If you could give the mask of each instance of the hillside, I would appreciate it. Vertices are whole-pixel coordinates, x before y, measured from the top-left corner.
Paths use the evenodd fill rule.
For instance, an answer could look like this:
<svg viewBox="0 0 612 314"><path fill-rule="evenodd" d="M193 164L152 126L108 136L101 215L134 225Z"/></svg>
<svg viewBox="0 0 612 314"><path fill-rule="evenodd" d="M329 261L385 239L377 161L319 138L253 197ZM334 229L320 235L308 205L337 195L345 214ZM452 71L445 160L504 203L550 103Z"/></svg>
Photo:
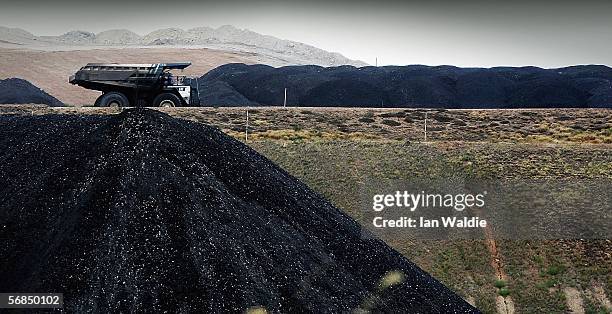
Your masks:
<svg viewBox="0 0 612 314"><path fill-rule="evenodd" d="M451 173L501 180L570 180L574 182L609 182L612 177L612 110L602 109L484 110L428 110L427 142L423 142L423 127L426 111L421 109L299 108L267 107L250 110L248 145L306 183L360 223L370 224L360 208L365 184L370 180L393 182L447 176ZM567 313L575 304L582 304L585 313L606 313L610 311L612 252L612 240L497 240L498 255L493 253L485 240L449 241L417 241L390 233L383 240L485 313L510 313L504 309L512 303L516 313ZM246 108L221 108L164 108L160 110L175 117L214 126L240 140L245 140ZM18 106L0 106L0 115L76 115L87 124L90 115L107 115L121 113L117 108L55 108L22 105ZM504 298L500 294L497 271L504 274L511 295Z"/></svg>
<svg viewBox="0 0 612 314"><path fill-rule="evenodd" d="M37 36L21 29L0 27L0 79L15 77L25 79L42 88L53 96L70 105L85 105L92 104L100 93L67 84L68 77L86 64L91 62L138 63L156 63L186 61L190 61L194 64L184 72L188 75L199 76L218 66L229 63L262 64L277 66L312 64L327 66L350 64L360 66L366 63L347 59L339 54L322 50L312 46L297 42L284 40L229 26L223 26L215 29L203 27L188 30L174 29L161 29L142 36L126 29L107 30L96 34L84 31L71 31L58 36Z"/></svg>
<svg viewBox="0 0 612 314"><path fill-rule="evenodd" d="M0 213L2 245L0 249L0 291L63 291L65 310L75 313L94 308L104 312L201 311L242 312L250 308L264 308L271 312L349 312L357 310L379 312L476 313L477 310L383 242L371 236L365 236L360 225L307 186L249 147L209 126L176 118L148 109L131 109L116 115L89 115L1 116L0 128L0 202L10 209ZM70 269L70 276L60 270Z"/></svg>
<svg viewBox="0 0 612 314"><path fill-rule="evenodd" d="M84 65L91 62L146 63L157 63L183 61L190 61L194 64L187 68L182 74L192 76L198 76L216 67L229 62L256 63L263 61L251 54L205 49L143 48L104 49L53 51L48 51L25 49L0 49L0 79L16 77L22 78L43 89L48 93L69 105L91 105L101 93L96 91L88 90L68 83L69 76L73 74Z"/></svg>
<svg viewBox="0 0 612 314"><path fill-rule="evenodd" d="M14 48L25 47L40 50L58 51L78 49L83 50L106 48L112 47L116 48L155 47L176 47L207 48L231 52L246 53L259 56L264 61L260 63L278 66L284 65L313 64L324 66L353 65L360 66L367 65L363 62L351 60L338 53L330 52L302 43L260 34L246 29L239 29L230 25L225 25L217 28L201 27L185 30L175 28L159 29L143 36L137 34L129 30L121 29L114 29L101 32L97 34L86 31L76 30L57 36L36 36L21 29L0 27L0 47Z"/></svg>

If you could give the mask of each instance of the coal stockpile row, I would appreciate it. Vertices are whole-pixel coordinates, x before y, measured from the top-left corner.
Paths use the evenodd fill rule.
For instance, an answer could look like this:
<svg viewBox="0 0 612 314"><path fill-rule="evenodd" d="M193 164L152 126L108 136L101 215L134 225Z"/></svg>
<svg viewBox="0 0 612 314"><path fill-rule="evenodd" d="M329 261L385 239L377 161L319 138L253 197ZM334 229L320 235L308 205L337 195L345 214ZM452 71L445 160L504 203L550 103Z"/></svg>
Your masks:
<svg viewBox="0 0 612 314"><path fill-rule="evenodd" d="M25 80L17 78L10 78L8 79L0 80L0 104L45 104L51 106L62 106L65 104L29 82Z"/></svg>
<svg viewBox="0 0 612 314"><path fill-rule="evenodd" d="M237 312L260 307L272 312L346 312L358 309L395 312L444 313L478 311L455 294L381 241L367 235L358 224L305 185L247 146L209 126L174 118L148 109L131 109L114 116L6 116L0 118L0 284L1 292L64 292L65 309L71 312L165 311L174 312Z"/></svg>
<svg viewBox="0 0 612 314"><path fill-rule="evenodd" d="M577 66L555 69L545 69L534 67L461 68L450 66L426 66L420 65L404 66L364 67L358 68L351 66L330 67L308 66L291 66L276 68L264 65L227 64L212 70L199 79L201 103L208 105L282 105L284 101L284 91L287 87L287 104L291 106L395 107L466 108L542 108L573 107L612 108L612 69L606 66Z"/></svg>

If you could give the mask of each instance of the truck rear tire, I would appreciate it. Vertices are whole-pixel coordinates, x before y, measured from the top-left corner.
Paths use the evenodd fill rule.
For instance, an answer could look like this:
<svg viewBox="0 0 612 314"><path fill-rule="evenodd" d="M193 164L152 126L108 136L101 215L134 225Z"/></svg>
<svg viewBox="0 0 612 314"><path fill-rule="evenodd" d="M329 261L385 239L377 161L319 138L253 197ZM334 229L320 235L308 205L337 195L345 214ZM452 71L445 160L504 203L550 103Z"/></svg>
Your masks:
<svg viewBox="0 0 612 314"><path fill-rule="evenodd" d="M153 104L156 107L177 107L181 105L182 103L180 98L174 94L170 93L162 93L155 98Z"/></svg>
<svg viewBox="0 0 612 314"><path fill-rule="evenodd" d="M99 97L95 102L95 106L100 107L125 107L129 106L129 101L127 97L123 94L118 92L108 92Z"/></svg>

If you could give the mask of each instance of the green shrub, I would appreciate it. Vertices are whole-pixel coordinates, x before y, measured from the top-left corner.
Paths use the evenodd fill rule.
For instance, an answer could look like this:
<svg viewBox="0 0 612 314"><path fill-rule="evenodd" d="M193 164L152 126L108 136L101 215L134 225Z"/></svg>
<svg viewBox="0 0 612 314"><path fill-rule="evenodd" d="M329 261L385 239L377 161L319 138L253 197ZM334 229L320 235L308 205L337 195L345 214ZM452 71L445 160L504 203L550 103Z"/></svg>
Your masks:
<svg viewBox="0 0 612 314"><path fill-rule="evenodd" d="M502 287L504 288L499 289L499 295L503 297L508 297L506 296L510 295L510 290L506 287Z"/></svg>
<svg viewBox="0 0 612 314"><path fill-rule="evenodd" d="M405 116L405 113L403 112L386 112L388 113L383 113L379 115L380 117L387 118L401 118Z"/></svg>
<svg viewBox="0 0 612 314"><path fill-rule="evenodd" d="M435 114L431 117L436 121L445 123L446 122L450 122L454 120L454 118L450 116L448 116L444 114Z"/></svg>
<svg viewBox="0 0 612 314"><path fill-rule="evenodd" d="M507 283L503 280L499 279L495 281L494 286L499 289L503 288L507 286Z"/></svg>
<svg viewBox="0 0 612 314"><path fill-rule="evenodd" d="M401 123L394 120L390 120L386 119L381 122L384 124L390 126L397 126L401 125Z"/></svg>
<svg viewBox="0 0 612 314"><path fill-rule="evenodd" d="M557 281L553 279L549 279L547 280L546 280L544 284L546 288L551 288L555 286L557 282Z"/></svg>
<svg viewBox="0 0 612 314"><path fill-rule="evenodd" d="M534 255L533 257L533 261L539 265L541 265L542 264L544 260L543 260L542 256L538 255Z"/></svg>
<svg viewBox="0 0 612 314"><path fill-rule="evenodd" d="M549 267L548 268L546 272L549 275L553 276L557 275L563 271L563 267L557 265L553 265Z"/></svg>
<svg viewBox="0 0 612 314"><path fill-rule="evenodd" d="M363 117L357 120L360 122L365 123L371 123L375 122L375 120L371 118L367 117Z"/></svg>

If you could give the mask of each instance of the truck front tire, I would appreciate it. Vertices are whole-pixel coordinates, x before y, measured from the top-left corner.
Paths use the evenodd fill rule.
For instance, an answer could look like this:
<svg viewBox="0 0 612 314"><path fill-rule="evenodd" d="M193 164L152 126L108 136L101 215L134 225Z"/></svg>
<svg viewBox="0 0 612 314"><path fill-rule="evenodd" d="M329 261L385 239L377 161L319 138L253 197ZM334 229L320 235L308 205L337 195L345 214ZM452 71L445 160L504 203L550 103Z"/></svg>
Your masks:
<svg viewBox="0 0 612 314"><path fill-rule="evenodd" d="M170 93L162 93L155 98L153 103L155 107L177 107L181 105L182 103L180 98L174 94Z"/></svg>
<svg viewBox="0 0 612 314"><path fill-rule="evenodd" d="M127 97L123 94L118 92L108 92L99 97L96 101L94 105L97 107L125 107L129 106L129 101Z"/></svg>

